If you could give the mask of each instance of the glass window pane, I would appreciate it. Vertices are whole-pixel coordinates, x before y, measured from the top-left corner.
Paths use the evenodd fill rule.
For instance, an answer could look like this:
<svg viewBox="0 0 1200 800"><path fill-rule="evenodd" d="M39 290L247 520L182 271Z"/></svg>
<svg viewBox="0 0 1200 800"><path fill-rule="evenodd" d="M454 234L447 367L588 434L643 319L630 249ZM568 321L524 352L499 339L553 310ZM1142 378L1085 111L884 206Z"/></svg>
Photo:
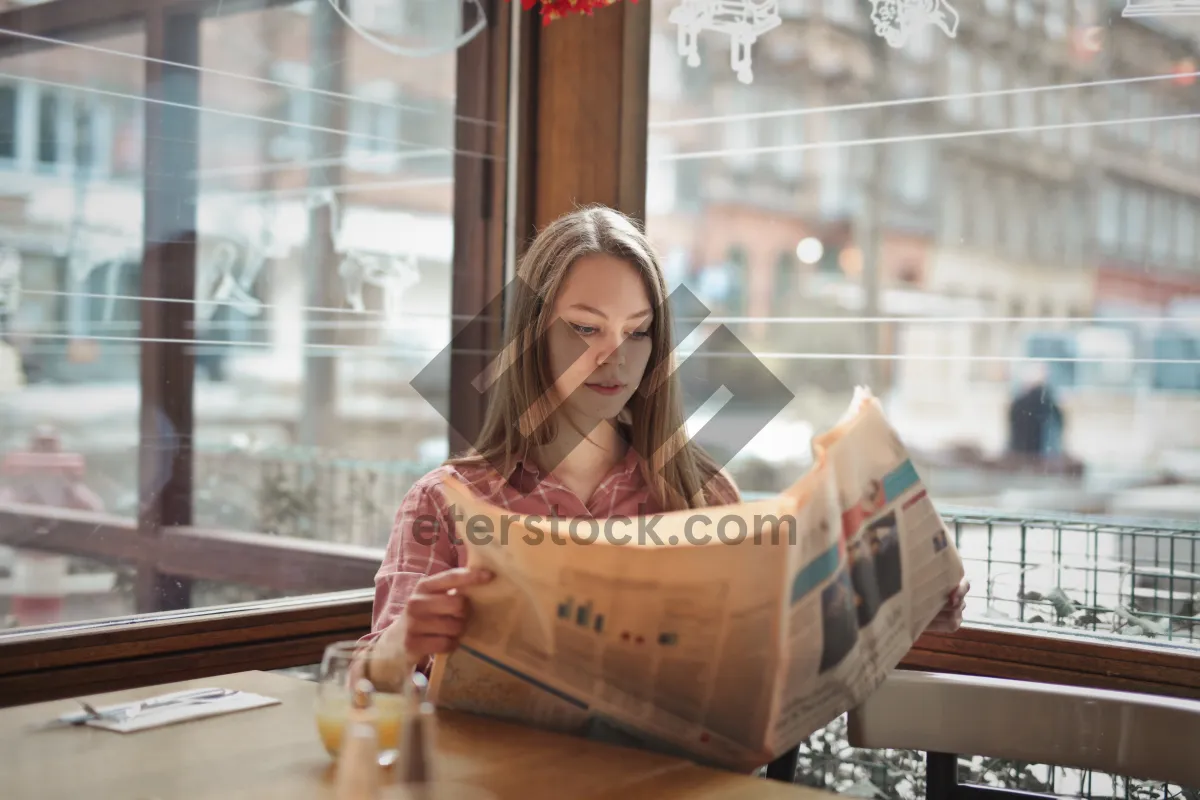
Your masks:
<svg viewBox="0 0 1200 800"><path fill-rule="evenodd" d="M1123 211L1123 228L1122 247L1123 253L1128 259L1139 260L1145 257L1146 234L1148 218L1148 203L1147 192L1140 188L1129 188L1126 193L1126 201Z"/></svg>
<svg viewBox="0 0 1200 800"><path fill-rule="evenodd" d="M982 98L984 123L992 127L998 127L1008 124L1005 112L1005 107L1008 103L1008 96L1000 93L1007 87L1002 67L994 57L985 57L981 64L980 81L980 92L988 93Z"/></svg>
<svg viewBox="0 0 1200 800"><path fill-rule="evenodd" d="M1109 251L1115 251L1121 240L1122 225L1121 218L1121 189L1116 183L1106 182L1103 186L1099 196L1096 232L1097 238L1102 247Z"/></svg>
<svg viewBox="0 0 1200 800"><path fill-rule="evenodd" d="M309 10L288 5L245 6L202 20L201 66L222 69L220 76L206 76L200 127L200 175L196 318L196 525L372 548L385 547L399 503L414 481L448 456L448 423L410 383L449 342L454 231L456 58L451 42L461 32L460 4L430 0L355 0L351 14L372 37L418 49L445 49L432 57L398 56L347 30L321 3ZM216 581L193 589L193 606L268 596L267 587L223 585ZM673 178L654 175L655 208Z"/></svg>
<svg viewBox="0 0 1200 800"><path fill-rule="evenodd" d="M657 94L649 110L654 133L673 140L655 145L707 177L667 214L650 207L646 230L665 248L691 252L706 303L733 297L751 320L732 329L796 395L796 400L730 463L744 491L771 491L791 482L810 454L806 445L781 448L835 422L854 386L865 382L882 397L899 434L919 457L942 503L981 506L1028 520L996 536L989 556L986 530L963 527L969 572L979 577L977 624L1054 625L1140 636L1126 620L1098 611L1099 623L1055 618L1054 608L1027 604L1016 594L1035 580L1043 596L1057 587L1087 608L1112 609L1122 602L1177 616L1170 639L1200 641L1186 623L1192 589L1178 582L1136 595L1095 565L1102 562L1155 567L1153 555L1123 551L1117 538L1090 540L1082 529L1057 540L1047 520L1078 512L1150 516L1128 484L1091 482L1099 475L1153 475L1171 451L1200 449L1200 435L1179 434L1184 421L1200 432L1200 390L1187 388L1191 366L1155 373L1153 353L1196 353L1173 340L1154 341L1169 326L1199 337L1194 298L1200 297L1200 215L1180 153L1197 150L1196 125L1131 123L1191 103L1192 86L1129 79L1159 74L1171 34L1122 21L1119 6L1068 0L988 0L977 9L970 37L949 37L934 24L926 28L935 45L928 65L882 46L830 39L812 63L785 57L766 40L808 36L821 19L836 22L837 3L809 3L805 19L790 16L754 46L754 83L742 85L727 65L727 36L705 32L715 52L695 74L702 91ZM815 145L794 178L782 160L738 170L737 148L787 140L779 119L730 119L741 107L804 111L804 141ZM1171 501L1153 513L1190 519L1200 514L1194 503ZM651 52L651 73L672 68L679 56L665 46ZM1039 407L1035 436L1026 439L1017 418L1030 403ZM910 93L913 77L941 87L936 103ZM848 144L880 137L891 140L882 163L871 147ZM741 294L728 288L732 262L745 278ZM675 35L665 13L654 21L655 36ZM1089 25L1104 33L1101 52L1090 52ZM724 126L736 134L714 147L706 137ZM1001 46L1017 32L1023 46L1018 54ZM834 77L820 69L834 63L850 64ZM796 272L785 268L784 252L796 253ZM1099 498L1085 509L1072 498ZM1012 576L989 581L1015 563ZM1194 558L1177 570L1200 570ZM1037 400L1043 386L1055 402Z"/></svg>
<svg viewBox="0 0 1200 800"><path fill-rule="evenodd" d="M140 137L125 135L142 127L145 37L140 27L122 26L82 38L0 54L0 134L0 410L0 501L107 514L124 522L124 531L132 531L138 511L139 355L143 229L143 175ZM133 613L132 566L34 550L0 548L0 564L6 587L0 599L0 618L15 627L89 620Z"/></svg>
<svg viewBox="0 0 1200 800"><path fill-rule="evenodd" d="M60 155L60 140L63 126L60 111L60 95L56 89L48 86L38 86L38 120L37 125L38 137L37 158L42 165L57 165Z"/></svg>
<svg viewBox="0 0 1200 800"><path fill-rule="evenodd" d="M1173 195L1164 190L1155 193L1151 209L1150 250L1155 263L1164 266L1169 266L1171 260L1170 256L1174 245L1173 231L1175 220L1173 210Z"/></svg>
<svg viewBox="0 0 1200 800"><path fill-rule="evenodd" d="M17 126L17 108L19 85L13 84L0 84L0 159L15 159L17 153L16 148Z"/></svg>
<svg viewBox="0 0 1200 800"><path fill-rule="evenodd" d="M1038 124L1037 109L1038 96L1034 93L1029 91L1029 81L1023 80L1014 87L1017 91L1012 95L1013 119L1012 124L1023 137L1034 137L1038 134L1034 127Z"/></svg>
<svg viewBox="0 0 1200 800"><path fill-rule="evenodd" d="M1196 233L1193 210L1194 202L1187 198L1178 198L1176 202L1175 225L1175 254L1177 261L1183 265L1191 267L1196 256Z"/></svg>
<svg viewBox="0 0 1200 800"><path fill-rule="evenodd" d="M445 459L450 440L443 416L450 375L434 375L419 394L411 382L450 343L455 174L458 132L494 123L455 115L460 5L439 0L355 0L348 12L373 38L425 53L403 57L346 28L326 2L205 4L196 31L200 71L174 71L155 88L176 93L149 105L145 31L108 25L75 43L0 50L0 340L0 500L99 510L125 521L116 535L135 535L140 496L170 479L171 428L145 438L142 453L165 449L162 472L143 472L156 461L139 458L140 358L143 348L178 342L143 337L142 312L174 300L142 295L143 190L152 176L168 201L156 269L182 268L191 248L172 241L195 207L195 298L190 310L178 305L195 361L192 520L199 529L312 540L369 554L361 586L369 589L401 500L415 480ZM152 609L135 594L135 566L0 549L0 577L22 591L0 593L0 620L17 625L118 616ZM233 585L218 565L193 582L159 576L193 607L331 589L318 563L303 581L278 582L264 563L260 581ZM199 164L177 163L180 143L196 144ZM146 147L146 124L164 115L166 128ZM173 139L190 116L198 130L190 139ZM185 56L169 36L164 61Z"/></svg>

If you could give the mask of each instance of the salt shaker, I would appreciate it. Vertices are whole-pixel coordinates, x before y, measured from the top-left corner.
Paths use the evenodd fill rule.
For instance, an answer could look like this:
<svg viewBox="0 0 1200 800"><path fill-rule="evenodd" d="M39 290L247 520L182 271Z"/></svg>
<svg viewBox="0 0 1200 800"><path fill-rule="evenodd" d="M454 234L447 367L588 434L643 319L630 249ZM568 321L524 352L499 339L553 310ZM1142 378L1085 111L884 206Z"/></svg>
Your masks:
<svg viewBox="0 0 1200 800"><path fill-rule="evenodd" d="M376 800L380 797L379 754L378 734L374 719L375 711L372 705L373 697L373 685L364 678L356 683L352 704L342 736L336 775L336 800Z"/></svg>
<svg viewBox="0 0 1200 800"><path fill-rule="evenodd" d="M433 739L436 723L433 706L424 699L423 676L415 676L406 686L406 711L400 745L399 767L397 781L402 784L419 785L431 783L434 779L432 767L433 757Z"/></svg>

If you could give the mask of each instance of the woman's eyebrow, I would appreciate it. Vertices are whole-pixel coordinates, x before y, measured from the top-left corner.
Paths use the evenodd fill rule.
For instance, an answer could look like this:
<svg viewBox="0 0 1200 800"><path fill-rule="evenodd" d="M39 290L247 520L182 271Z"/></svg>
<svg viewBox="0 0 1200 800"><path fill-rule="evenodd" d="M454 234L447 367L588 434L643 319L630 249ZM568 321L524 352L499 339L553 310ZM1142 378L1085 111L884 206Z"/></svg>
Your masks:
<svg viewBox="0 0 1200 800"><path fill-rule="evenodd" d="M581 303L575 303L570 306L570 308L583 310L594 314L604 319L608 319L607 315L598 309L589 305ZM647 308L630 316L628 319L639 319L648 316L652 314L652 308Z"/></svg>

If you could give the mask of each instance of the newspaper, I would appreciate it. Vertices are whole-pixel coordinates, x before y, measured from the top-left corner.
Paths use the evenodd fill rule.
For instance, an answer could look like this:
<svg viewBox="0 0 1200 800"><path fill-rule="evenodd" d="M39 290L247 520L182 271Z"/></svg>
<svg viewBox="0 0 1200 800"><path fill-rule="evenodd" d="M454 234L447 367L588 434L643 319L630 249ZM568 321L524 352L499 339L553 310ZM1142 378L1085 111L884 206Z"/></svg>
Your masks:
<svg viewBox="0 0 1200 800"><path fill-rule="evenodd" d="M814 466L789 489L770 499L628 519L567 519L516 514L485 502L451 479L442 484L463 525L469 565L494 571L494 581L468 590L473 615L458 650L436 659L430 681L432 698L439 706L496 716L544 728L675 754L718 767L751 770L773 760L867 697L898 663L943 607L964 574L962 562L903 445L872 396L860 388L842 422L813 441Z"/></svg>

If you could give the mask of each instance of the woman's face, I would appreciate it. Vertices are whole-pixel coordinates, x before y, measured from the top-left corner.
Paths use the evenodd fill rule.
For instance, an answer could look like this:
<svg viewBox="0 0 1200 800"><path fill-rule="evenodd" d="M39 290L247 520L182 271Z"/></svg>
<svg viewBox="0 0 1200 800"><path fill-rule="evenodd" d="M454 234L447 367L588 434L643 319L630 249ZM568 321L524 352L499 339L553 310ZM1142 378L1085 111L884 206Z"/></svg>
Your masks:
<svg viewBox="0 0 1200 800"><path fill-rule="evenodd" d="M629 400L641 381L652 351L651 328L654 311L641 274L632 264L615 257L597 254L580 258L570 269L554 301L548 345L550 367L554 382L555 401L583 424L615 418Z"/></svg>

